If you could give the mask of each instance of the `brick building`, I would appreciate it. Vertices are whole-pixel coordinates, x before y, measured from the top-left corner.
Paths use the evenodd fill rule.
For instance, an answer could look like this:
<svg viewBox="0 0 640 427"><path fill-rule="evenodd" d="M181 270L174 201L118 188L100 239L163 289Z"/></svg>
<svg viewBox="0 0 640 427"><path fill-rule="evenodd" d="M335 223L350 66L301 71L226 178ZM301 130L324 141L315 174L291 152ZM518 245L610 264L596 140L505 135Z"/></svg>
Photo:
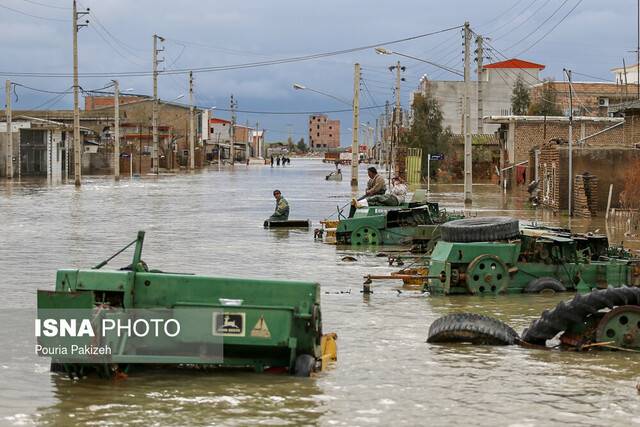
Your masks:
<svg viewBox="0 0 640 427"><path fill-rule="evenodd" d="M640 150L627 146L586 146L576 148L572 151L573 167L572 206L575 214L581 216L596 216L598 212L606 210L609 188L612 184L612 207L617 208L620 203L620 194L623 190L628 175L640 159ZM566 141L560 140L552 140L540 147L538 166L541 193L540 201L543 205L558 210L568 209L568 145Z"/></svg>
<svg viewBox="0 0 640 427"><path fill-rule="evenodd" d="M618 116L623 116L625 121L624 130L624 141L626 145L635 145L640 144L640 101L637 100L613 106L609 110L610 114Z"/></svg>
<svg viewBox="0 0 640 427"><path fill-rule="evenodd" d="M636 85L622 85L611 82L573 82L573 111L575 116L606 117L609 115L609 105L618 104L629 100L636 99ZM569 86L567 82L542 82L534 85L531 89L531 102L534 103L540 101L544 90L552 90L556 93L558 105L564 115L568 116L570 107Z"/></svg>
<svg viewBox="0 0 640 427"><path fill-rule="evenodd" d="M312 150L317 150L338 149L340 146L340 120L331 120L323 114L309 116L309 145Z"/></svg>
<svg viewBox="0 0 640 427"><path fill-rule="evenodd" d="M109 95L101 96L84 96L85 111L89 111L102 108L109 107L113 107L115 103L113 96ZM132 95L120 94L119 99L121 105L151 99L151 97L143 95Z"/></svg>
<svg viewBox="0 0 640 427"><path fill-rule="evenodd" d="M499 124L498 136L500 141L501 151L500 168L503 172L503 179L510 185L515 185L517 180L521 183L527 183L533 180L538 176L536 168L536 151L547 142L552 139L559 139L568 140L569 124L569 117L557 116L492 116L484 119L486 123ZM616 117L590 117L580 116L573 118L573 138L576 146L627 146L632 145L624 140L624 119ZM522 171L522 177L515 176Z"/></svg>

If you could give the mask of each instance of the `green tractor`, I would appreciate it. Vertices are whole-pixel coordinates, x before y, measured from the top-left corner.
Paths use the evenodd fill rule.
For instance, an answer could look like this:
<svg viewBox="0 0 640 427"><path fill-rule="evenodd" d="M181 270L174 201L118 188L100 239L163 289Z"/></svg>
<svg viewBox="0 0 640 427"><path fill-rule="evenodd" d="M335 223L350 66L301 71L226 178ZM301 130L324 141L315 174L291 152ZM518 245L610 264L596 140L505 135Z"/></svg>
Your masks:
<svg viewBox="0 0 640 427"><path fill-rule="evenodd" d="M249 368L257 372L273 369L305 377L326 366L331 359L335 359L335 334L323 335L320 305L320 285L313 282L224 278L150 270L141 258L144 232L140 231L136 239L124 248L135 245L132 263L119 270L101 270L111 258L90 269L62 269L57 272L55 290L39 290L37 296L38 319L40 354L52 356L52 369L79 376L92 371L109 375L142 367L146 364L175 367L196 366L211 368ZM147 327L156 323L155 335ZM90 353L73 352L78 349L87 349ZM166 326L158 332L158 324ZM106 351L97 354L94 349Z"/></svg>
<svg viewBox="0 0 640 427"><path fill-rule="evenodd" d="M640 260L631 257L630 253L622 248L610 248L606 236L591 234L574 235L567 230L549 227L520 227L518 220L504 217L462 219L449 222L440 226L441 240L437 242L430 258L426 289L433 294L447 295L455 294L490 295L510 293L531 293L573 291L585 292L594 289L624 286L640 286Z"/></svg>

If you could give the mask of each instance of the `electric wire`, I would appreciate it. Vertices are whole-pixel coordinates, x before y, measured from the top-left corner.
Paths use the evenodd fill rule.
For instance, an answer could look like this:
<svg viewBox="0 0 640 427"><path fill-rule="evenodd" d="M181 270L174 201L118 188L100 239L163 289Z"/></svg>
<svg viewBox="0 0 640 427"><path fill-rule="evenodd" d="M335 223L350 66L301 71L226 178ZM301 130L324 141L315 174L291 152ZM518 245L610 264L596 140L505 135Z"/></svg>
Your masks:
<svg viewBox="0 0 640 427"><path fill-rule="evenodd" d="M58 22L70 22L70 20L68 19L64 19L45 17L32 14L1 4L0 3L0 8L1 8L26 16L38 19L43 20Z"/></svg>
<svg viewBox="0 0 640 427"><path fill-rule="evenodd" d="M361 51L381 46L395 44L413 40L449 31L460 28L462 26L456 26L440 30L394 40L381 42L373 44L340 50L280 59L218 66L199 67L180 69L170 69L163 72L165 74L181 74L224 71L235 70L247 68L253 68L291 63L311 60ZM149 71L125 71L112 73L98 72L92 72L79 74L79 77L116 77L139 76L148 76L153 74ZM0 75L9 76L52 77L72 77L70 73L17 72L7 71L0 71Z"/></svg>

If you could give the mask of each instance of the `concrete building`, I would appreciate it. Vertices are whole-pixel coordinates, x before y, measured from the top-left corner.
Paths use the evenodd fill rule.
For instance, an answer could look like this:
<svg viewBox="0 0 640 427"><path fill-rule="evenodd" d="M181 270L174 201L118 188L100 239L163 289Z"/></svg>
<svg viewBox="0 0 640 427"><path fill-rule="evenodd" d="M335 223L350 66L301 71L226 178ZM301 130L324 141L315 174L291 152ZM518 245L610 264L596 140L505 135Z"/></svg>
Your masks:
<svg viewBox="0 0 640 427"><path fill-rule="evenodd" d="M309 116L309 145L311 150L321 150L336 149L340 148L340 120L330 120L327 115L321 114Z"/></svg>
<svg viewBox="0 0 640 427"><path fill-rule="evenodd" d="M573 112L575 116L592 116L607 117L609 114L609 107L612 105L626 102L637 98L636 89L636 85L622 85L611 82L572 82L573 91L572 95L573 99ZM545 82L535 84L531 89L531 101L536 102L540 100L545 90L551 90L555 92L557 105L561 110L564 115L568 116L570 108L570 99L569 86L568 82Z"/></svg>
<svg viewBox="0 0 640 427"><path fill-rule="evenodd" d="M611 70L615 77L616 82L631 84L638 84L638 71L639 63L634 65L630 65L626 67L613 68Z"/></svg>
<svg viewBox="0 0 640 427"><path fill-rule="evenodd" d="M264 149L265 145L265 130L251 130L251 139L252 149L254 156L260 159L264 157L265 155Z"/></svg>
<svg viewBox="0 0 640 427"><path fill-rule="evenodd" d="M53 121L18 115L13 117L12 124L12 138L13 148L12 152L13 172L13 178L22 177L45 177L51 181L58 182L64 177L64 171L68 166L65 155L65 143L71 135L71 130L62 123ZM8 139L6 135L7 125L6 121L0 123L0 176L7 177Z"/></svg>
<svg viewBox="0 0 640 427"><path fill-rule="evenodd" d="M483 65L479 83L482 87L483 98L481 103L482 117L497 115L511 115L511 98L514 85L519 77L530 87L540 82L540 72L546 67L543 65L518 59L511 59L504 61ZM450 128L453 133L463 133L463 100L465 92L465 86L463 81L449 81L429 80L424 76L420 81L419 92L425 95L428 91L438 101L443 114L443 127ZM478 87L475 81L472 83L471 102L471 129L472 133L493 133L499 127L494 124L482 123L482 128L479 132Z"/></svg>

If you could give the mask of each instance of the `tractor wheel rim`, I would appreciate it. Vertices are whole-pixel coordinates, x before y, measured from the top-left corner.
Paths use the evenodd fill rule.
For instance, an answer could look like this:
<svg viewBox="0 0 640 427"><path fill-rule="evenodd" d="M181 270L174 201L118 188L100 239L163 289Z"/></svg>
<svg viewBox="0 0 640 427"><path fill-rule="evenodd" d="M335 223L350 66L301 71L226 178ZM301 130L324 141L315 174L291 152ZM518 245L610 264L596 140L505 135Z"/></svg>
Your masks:
<svg viewBox="0 0 640 427"><path fill-rule="evenodd" d="M466 272L466 281L468 290L473 294L498 294L504 291L508 284L508 271L506 266L500 258L494 255L480 255L471 261Z"/></svg>
<svg viewBox="0 0 640 427"><path fill-rule="evenodd" d="M633 305L627 305L614 308L602 317L597 326L596 333L596 340L599 342L614 342L614 345L620 347L629 347L640 348L640 307Z"/></svg>

